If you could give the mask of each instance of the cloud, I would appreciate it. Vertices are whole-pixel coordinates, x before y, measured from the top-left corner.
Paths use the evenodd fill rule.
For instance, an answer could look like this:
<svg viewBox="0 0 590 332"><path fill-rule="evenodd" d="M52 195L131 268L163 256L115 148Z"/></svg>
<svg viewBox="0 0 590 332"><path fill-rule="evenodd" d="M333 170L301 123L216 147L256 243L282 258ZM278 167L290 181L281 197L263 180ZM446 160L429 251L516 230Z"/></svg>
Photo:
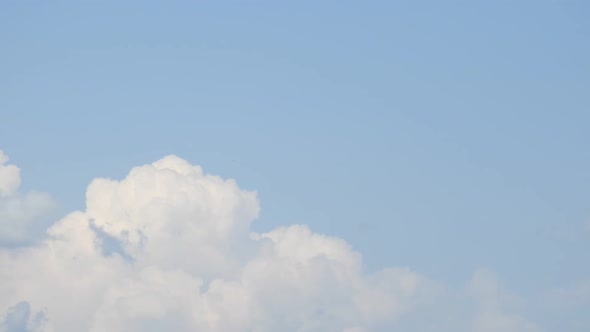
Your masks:
<svg viewBox="0 0 590 332"><path fill-rule="evenodd" d="M6 156L0 149L0 197L4 197L12 195L17 190L20 185L20 169L14 165L5 165L9 160L8 156Z"/></svg>
<svg viewBox="0 0 590 332"><path fill-rule="evenodd" d="M54 205L53 201L48 194L37 192L28 192L23 194L18 191L21 181L20 174L20 170L16 165L7 164L9 159L0 149L0 246L27 244L37 239L43 234L46 225L43 218L53 209Z"/></svg>
<svg viewBox="0 0 590 332"><path fill-rule="evenodd" d="M497 331L510 332L538 332L542 330L539 327L525 318L522 312L525 306L524 300L509 292L503 287L497 277L492 271L486 269L482 269L475 272L473 277L467 287L468 294L475 300L478 310L473 320L472 331L477 332L493 332Z"/></svg>
<svg viewBox="0 0 590 332"><path fill-rule="evenodd" d="M578 306L590 304L590 279L583 279L552 290L544 294L542 301L544 301L547 305L564 310L570 310Z"/></svg>
<svg viewBox="0 0 590 332"><path fill-rule="evenodd" d="M36 245L15 250L0 250L0 312L8 312L5 325L16 331L32 324L31 307L43 313L43 324L36 328L46 331L200 331L222 332L245 331L343 331L350 332L387 331L429 308L443 312L449 307L449 296L440 284L410 269L396 267L370 273L363 271L361 255L342 239L315 233L306 225L292 225L261 233L252 233L249 226L258 217L259 205L256 193L239 188L235 181L205 174L201 168L175 156L168 156L154 163L134 168L123 180L96 179L89 184L86 195L86 209L68 214L49 228L45 239ZM469 295L477 300L481 308L466 320L474 330L450 327L448 331L513 331L517 327L524 331L535 331L519 316L504 309L507 296L498 296L500 288L493 277L477 274L472 283Z"/></svg>

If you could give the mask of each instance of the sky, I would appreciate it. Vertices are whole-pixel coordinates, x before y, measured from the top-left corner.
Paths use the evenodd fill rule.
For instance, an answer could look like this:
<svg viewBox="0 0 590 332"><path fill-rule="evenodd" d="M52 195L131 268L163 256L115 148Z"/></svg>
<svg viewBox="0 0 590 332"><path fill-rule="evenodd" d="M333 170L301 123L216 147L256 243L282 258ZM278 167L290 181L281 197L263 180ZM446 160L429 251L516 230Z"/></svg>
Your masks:
<svg viewBox="0 0 590 332"><path fill-rule="evenodd" d="M589 331L590 302L590 152L585 147L590 138L590 4L585 1L166 1L7 1L0 2L0 281L0 331L136 331L175 329L181 331L445 331ZM70 283L81 273L89 278L74 284L81 299L68 298ZM200 288L193 299L177 287Z"/></svg>

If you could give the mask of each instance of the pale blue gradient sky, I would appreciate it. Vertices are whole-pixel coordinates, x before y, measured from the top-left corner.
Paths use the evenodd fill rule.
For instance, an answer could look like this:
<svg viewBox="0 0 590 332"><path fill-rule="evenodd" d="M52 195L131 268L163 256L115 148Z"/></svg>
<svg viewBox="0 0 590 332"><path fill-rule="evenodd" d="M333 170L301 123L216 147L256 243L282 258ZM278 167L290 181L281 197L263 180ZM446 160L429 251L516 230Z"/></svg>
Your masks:
<svg viewBox="0 0 590 332"><path fill-rule="evenodd" d="M590 278L590 232L585 225L590 219L590 33L590 3L586 1L272 1L166 1L3 1L0 5L0 146L23 171L24 188L49 191L66 211L83 208L85 187L94 176L121 178L133 166L151 162L167 154L177 154L215 174L235 178L241 187L258 191L263 212L253 228L263 231L279 225L306 223L316 231L343 237L362 253L369 270L389 265L406 266L453 285L462 285L478 267L492 268L512 291L534 298L547 290Z"/></svg>

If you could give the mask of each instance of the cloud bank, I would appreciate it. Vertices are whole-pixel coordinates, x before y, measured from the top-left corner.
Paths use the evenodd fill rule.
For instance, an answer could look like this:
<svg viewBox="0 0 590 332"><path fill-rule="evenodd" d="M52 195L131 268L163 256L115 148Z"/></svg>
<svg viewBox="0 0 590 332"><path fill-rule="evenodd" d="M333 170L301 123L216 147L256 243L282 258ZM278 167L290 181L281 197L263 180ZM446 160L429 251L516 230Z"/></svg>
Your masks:
<svg viewBox="0 0 590 332"><path fill-rule="evenodd" d="M99 178L91 182L86 192L86 210L73 212L53 224L47 231L46 238L32 246L0 249L0 311L5 313L0 331L128 332L139 331L206 331L217 332L250 331L337 331L350 332L373 331L393 331L432 309L442 319L431 326L433 331L487 331L540 331L536 326L514 312L506 312L506 298L491 273L478 272L466 289L450 295L447 287L407 268L388 268L372 273L363 271L361 255L341 239L315 233L304 225L293 225L255 234L249 229L260 210L256 193L239 188L235 181L205 174L201 168L175 156L168 156L151 164L133 168L126 178L119 181ZM48 196L18 195L20 176L17 166L6 165L7 157L0 153L0 195L7 203L0 205L0 227L3 237L23 239L29 220L50 205ZM464 315L460 301L474 301L476 309ZM419 319L416 331L427 331L428 327ZM455 309L461 312L457 320L449 320Z"/></svg>

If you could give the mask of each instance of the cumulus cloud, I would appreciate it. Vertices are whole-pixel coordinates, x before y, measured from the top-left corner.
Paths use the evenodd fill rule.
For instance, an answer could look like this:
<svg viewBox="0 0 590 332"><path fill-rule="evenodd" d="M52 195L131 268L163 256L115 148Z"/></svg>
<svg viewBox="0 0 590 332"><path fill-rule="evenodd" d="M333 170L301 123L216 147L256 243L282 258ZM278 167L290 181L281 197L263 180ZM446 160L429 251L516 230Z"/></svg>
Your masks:
<svg viewBox="0 0 590 332"><path fill-rule="evenodd" d="M304 225L292 225L261 233L250 232L250 224L258 217L259 205L256 193L239 188L235 181L205 174L201 168L175 156L170 156L150 164L135 168L122 180L96 179L89 185L86 195L86 209L68 214L48 229L47 238L35 246L0 251L0 310L7 313L4 325L5 331L132 331L201 331L222 332L245 331L343 331L347 332L388 331L405 317L442 301L439 284L409 269L389 268L372 273L363 271L361 255L353 250L344 240L315 233ZM501 310L496 297L498 286L484 276L475 278L472 289L473 296L479 299L483 308L473 321L478 331L492 331L481 326L495 326L494 331L512 331L518 326L523 331L535 331ZM13 184L3 186L12 196L17 187ZM491 325L499 319L509 320L503 325Z"/></svg>
<svg viewBox="0 0 590 332"><path fill-rule="evenodd" d="M53 201L48 194L37 192L20 193L19 189L21 181L20 174L20 169L14 165L8 164L9 159L0 149L0 245L16 245L30 242L38 238L44 231L43 217L51 211L54 205Z"/></svg>

